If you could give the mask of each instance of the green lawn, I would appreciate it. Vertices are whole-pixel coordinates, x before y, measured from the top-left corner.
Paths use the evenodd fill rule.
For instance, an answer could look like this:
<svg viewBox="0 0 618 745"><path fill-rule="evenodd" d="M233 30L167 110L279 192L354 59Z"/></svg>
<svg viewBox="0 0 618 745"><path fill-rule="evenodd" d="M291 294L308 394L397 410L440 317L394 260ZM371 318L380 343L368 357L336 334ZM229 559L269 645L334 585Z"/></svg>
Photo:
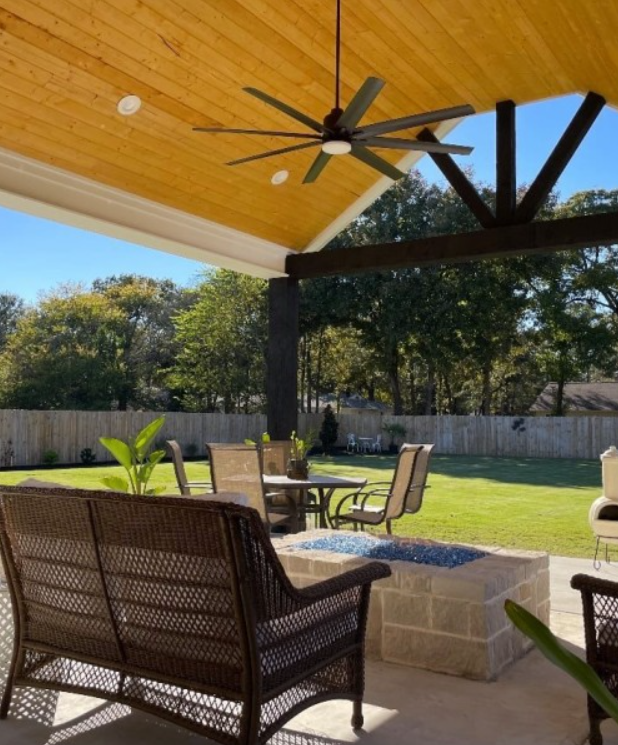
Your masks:
<svg viewBox="0 0 618 745"><path fill-rule="evenodd" d="M397 521L395 532L402 535L415 535L437 540L542 550L558 555L591 558L594 550L594 540L587 521L587 515L591 502L601 494L601 468L598 460L525 459L454 456L433 456L423 510ZM396 460L393 456L355 456L311 457L313 472L367 477L371 481L389 479ZM120 467L90 467L85 468L0 471L0 483L15 484L29 476L85 488L98 488L103 474L122 474ZM163 486L172 493L177 491L171 463L164 463L156 468L151 484ZM186 463L189 480L202 480L208 477L208 466L202 462Z"/></svg>

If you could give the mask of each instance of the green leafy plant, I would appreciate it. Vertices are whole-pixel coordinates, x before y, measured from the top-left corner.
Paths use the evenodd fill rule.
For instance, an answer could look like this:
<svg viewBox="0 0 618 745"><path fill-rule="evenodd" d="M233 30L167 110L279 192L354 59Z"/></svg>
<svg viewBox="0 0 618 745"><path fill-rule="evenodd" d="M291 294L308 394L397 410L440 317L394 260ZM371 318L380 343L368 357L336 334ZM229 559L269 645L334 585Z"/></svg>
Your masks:
<svg viewBox="0 0 618 745"><path fill-rule="evenodd" d="M408 431L402 424L395 422L388 422L383 425L382 428L390 437L389 450L392 452L396 452L396 445L395 440L398 438L404 439Z"/></svg>
<svg viewBox="0 0 618 745"><path fill-rule="evenodd" d="M96 460L96 455L91 448L85 448L80 451L80 456L81 462L85 465L93 465Z"/></svg>
<svg viewBox="0 0 618 745"><path fill-rule="evenodd" d="M43 453L42 457L42 461L45 466L52 466L58 463L59 459L59 455L56 451L52 449L48 449Z"/></svg>
<svg viewBox="0 0 618 745"><path fill-rule="evenodd" d="M116 491L131 492L137 495L146 494L151 495L160 493L165 490L162 486L148 490L147 485L155 466L165 457L165 451L161 449L149 453L152 444L165 421L165 417L161 416L148 424L134 437L127 442L114 438L101 437L100 442L114 457L127 472L128 480L118 476L108 476L102 479L103 484Z"/></svg>
<svg viewBox="0 0 618 745"><path fill-rule="evenodd" d="M506 600L504 606L507 615L513 624L523 633L530 638L544 655L555 665L567 673L586 690L589 695L618 723L618 701L607 688L594 669L586 662L568 650L555 636L546 625L524 608L511 600Z"/></svg>
<svg viewBox="0 0 618 745"><path fill-rule="evenodd" d="M292 432L290 438L292 443L291 454L291 459L296 460L304 460L314 444L316 437L315 431L309 429L303 438L298 437L295 431Z"/></svg>

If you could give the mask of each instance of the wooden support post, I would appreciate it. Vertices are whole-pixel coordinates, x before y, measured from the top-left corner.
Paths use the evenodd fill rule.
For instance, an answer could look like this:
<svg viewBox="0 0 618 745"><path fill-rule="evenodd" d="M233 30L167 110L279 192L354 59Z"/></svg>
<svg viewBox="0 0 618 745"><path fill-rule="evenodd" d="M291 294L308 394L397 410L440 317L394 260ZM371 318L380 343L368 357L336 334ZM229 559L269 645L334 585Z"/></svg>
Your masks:
<svg viewBox="0 0 618 745"><path fill-rule="evenodd" d="M464 173L450 156L445 154L428 153L453 188L476 217L483 228L495 227L496 221L492 212ZM439 141L429 129L425 128L417 136L418 141L435 142Z"/></svg>
<svg viewBox="0 0 618 745"><path fill-rule="evenodd" d="M498 224L503 225L512 224L515 218L516 202L516 134L515 105L512 100L499 102L496 106L496 219Z"/></svg>
<svg viewBox="0 0 618 745"><path fill-rule="evenodd" d="M269 280L269 331L267 361L267 429L272 439L289 439L291 432L298 429L297 370L299 297L298 280L291 278L279 278Z"/></svg>
<svg viewBox="0 0 618 745"><path fill-rule="evenodd" d="M588 93L576 114L525 195L516 211L516 222L523 223L533 220L560 176L606 103L603 97L595 93Z"/></svg>

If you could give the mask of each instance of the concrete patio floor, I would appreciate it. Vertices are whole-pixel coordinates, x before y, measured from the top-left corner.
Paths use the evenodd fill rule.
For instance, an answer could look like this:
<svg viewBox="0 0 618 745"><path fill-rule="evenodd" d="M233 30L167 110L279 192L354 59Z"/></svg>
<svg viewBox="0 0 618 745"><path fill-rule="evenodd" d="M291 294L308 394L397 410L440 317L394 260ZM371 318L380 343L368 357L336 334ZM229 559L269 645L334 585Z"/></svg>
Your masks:
<svg viewBox="0 0 618 745"><path fill-rule="evenodd" d="M290 722L271 742L280 745L343 745L348 742L363 745L525 745L563 745L584 743L588 731L584 694L570 678L552 666L535 650L510 668L494 683L479 682L378 662L368 662L365 702L365 728L357 734L350 729L351 704L347 702L330 702L313 707ZM9 718L0 724L0 744L5 745L56 745L64 742L73 745L192 745L209 741L156 719L125 707L79 696L57 695L50 692L25 690L17 691ZM583 644L579 595L569 588L570 577L577 572L595 573L591 561L551 557L552 598L552 627L557 634L581 651ZM602 726L606 745L618 745L618 725L609 720ZM604 565L598 574L618 581L618 565Z"/></svg>

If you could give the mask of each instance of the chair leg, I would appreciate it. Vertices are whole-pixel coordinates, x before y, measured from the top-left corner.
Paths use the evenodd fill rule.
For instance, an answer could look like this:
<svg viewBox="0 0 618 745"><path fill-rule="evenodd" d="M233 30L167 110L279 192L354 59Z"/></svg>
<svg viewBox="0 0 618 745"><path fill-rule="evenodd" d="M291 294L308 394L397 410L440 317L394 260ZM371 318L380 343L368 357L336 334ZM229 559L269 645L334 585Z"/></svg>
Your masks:
<svg viewBox="0 0 618 745"><path fill-rule="evenodd" d="M386 523L387 534L390 535L392 535L392 529L391 520L387 520Z"/></svg>
<svg viewBox="0 0 618 745"><path fill-rule="evenodd" d="M0 720L3 720L7 717L11 701L13 689L12 681L9 679L6 683L5 691L0 704Z"/></svg>
<svg viewBox="0 0 618 745"><path fill-rule="evenodd" d="M353 713L351 721L352 727L355 730L363 729L362 728L364 724L364 719L362 711L362 700L355 700L353 703Z"/></svg>

